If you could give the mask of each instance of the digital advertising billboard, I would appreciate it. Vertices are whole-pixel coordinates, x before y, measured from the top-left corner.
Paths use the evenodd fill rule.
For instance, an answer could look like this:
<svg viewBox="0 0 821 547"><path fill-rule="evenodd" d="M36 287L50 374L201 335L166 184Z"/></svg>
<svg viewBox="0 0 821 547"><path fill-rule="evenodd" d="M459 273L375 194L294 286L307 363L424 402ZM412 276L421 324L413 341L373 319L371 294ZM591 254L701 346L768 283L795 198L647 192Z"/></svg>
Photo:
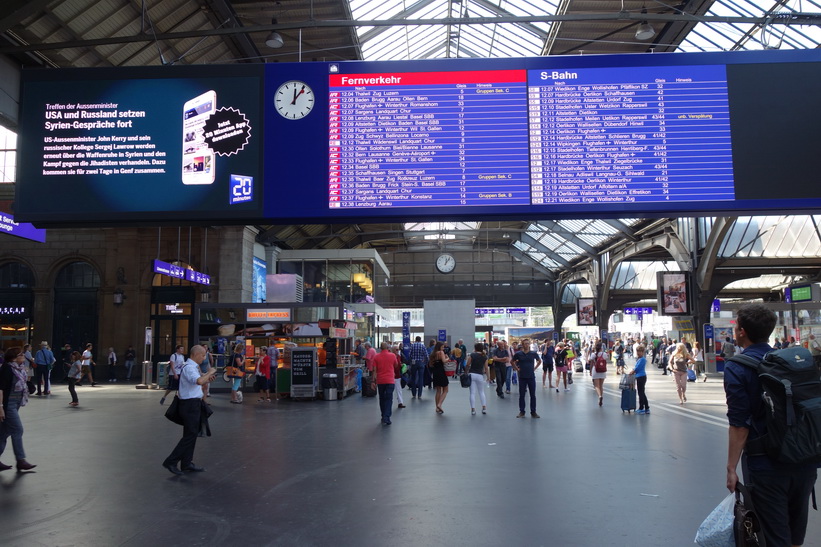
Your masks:
<svg viewBox="0 0 821 547"><path fill-rule="evenodd" d="M36 223L65 219L78 223L110 223L155 221L177 223L185 221L232 219L261 216L263 200L261 150L262 77L259 68L232 66L200 70L155 68L129 69L26 71L19 149L20 157L15 209Z"/></svg>

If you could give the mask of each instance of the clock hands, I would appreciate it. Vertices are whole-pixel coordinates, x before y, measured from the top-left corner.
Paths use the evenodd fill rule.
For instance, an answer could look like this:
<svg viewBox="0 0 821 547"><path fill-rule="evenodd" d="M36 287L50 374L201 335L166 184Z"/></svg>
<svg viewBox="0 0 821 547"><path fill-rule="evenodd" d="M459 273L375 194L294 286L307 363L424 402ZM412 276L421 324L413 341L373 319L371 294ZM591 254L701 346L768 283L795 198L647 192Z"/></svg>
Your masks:
<svg viewBox="0 0 821 547"><path fill-rule="evenodd" d="M296 88L294 88L294 94L292 102L291 100L291 105L295 105L296 103L297 98L305 92L305 86L304 84L298 92Z"/></svg>

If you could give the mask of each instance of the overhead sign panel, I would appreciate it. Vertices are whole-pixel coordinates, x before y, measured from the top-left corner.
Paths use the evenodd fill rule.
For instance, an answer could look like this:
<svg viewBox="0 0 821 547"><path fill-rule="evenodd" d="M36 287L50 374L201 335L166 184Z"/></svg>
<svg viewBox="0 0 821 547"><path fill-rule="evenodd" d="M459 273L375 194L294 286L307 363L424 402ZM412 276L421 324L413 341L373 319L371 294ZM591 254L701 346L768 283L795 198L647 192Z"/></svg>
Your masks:
<svg viewBox="0 0 821 547"><path fill-rule="evenodd" d="M747 52L371 62L356 62L23 71L16 211L19 220L44 224L182 222L238 223L326 223L367 220L511 218L532 219L590 217L656 216L777 211L808 212L821 208L820 159L815 138L821 119L821 50ZM772 180L788 181L773 193Z"/></svg>

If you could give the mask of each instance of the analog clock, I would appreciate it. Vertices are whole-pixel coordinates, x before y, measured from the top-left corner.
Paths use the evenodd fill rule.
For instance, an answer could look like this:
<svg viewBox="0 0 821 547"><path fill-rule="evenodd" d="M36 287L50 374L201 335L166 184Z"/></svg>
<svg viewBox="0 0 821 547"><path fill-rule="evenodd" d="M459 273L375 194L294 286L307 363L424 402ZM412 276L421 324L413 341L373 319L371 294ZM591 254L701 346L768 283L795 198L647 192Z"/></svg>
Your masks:
<svg viewBox="0 0 821 547"><path fill-rule="evenodd" d="M310 113L315 103L315 98L312 90L306 83L296 80L284 82L277 90L274 96L274 104L277 112L285 118L291 120L295 120L302 119Z"/></svg>
<svg viewBox="0 0 821 547"><path fill-rule="evenodd" d="M450 254L445 253L438 256L435 264L437 269L442 273L450 273L454 270L455 266L455 261L454 257Z"/></svg>

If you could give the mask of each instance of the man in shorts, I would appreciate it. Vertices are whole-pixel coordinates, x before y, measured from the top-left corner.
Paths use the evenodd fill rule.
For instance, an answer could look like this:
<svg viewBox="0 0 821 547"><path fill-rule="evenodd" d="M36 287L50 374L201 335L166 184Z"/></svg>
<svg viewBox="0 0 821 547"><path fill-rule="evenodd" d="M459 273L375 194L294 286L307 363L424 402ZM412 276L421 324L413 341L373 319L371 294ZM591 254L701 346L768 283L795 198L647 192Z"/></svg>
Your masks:
<svg viewBox="0 0 821 547"><path fill-rule="evenodd" d="M542 349L543 376L542 380L543 388L553 388L552 376L554 368L555 345L553 340L545 340ZM545 380L548 380L548 386L545 385Z"/></svg>

